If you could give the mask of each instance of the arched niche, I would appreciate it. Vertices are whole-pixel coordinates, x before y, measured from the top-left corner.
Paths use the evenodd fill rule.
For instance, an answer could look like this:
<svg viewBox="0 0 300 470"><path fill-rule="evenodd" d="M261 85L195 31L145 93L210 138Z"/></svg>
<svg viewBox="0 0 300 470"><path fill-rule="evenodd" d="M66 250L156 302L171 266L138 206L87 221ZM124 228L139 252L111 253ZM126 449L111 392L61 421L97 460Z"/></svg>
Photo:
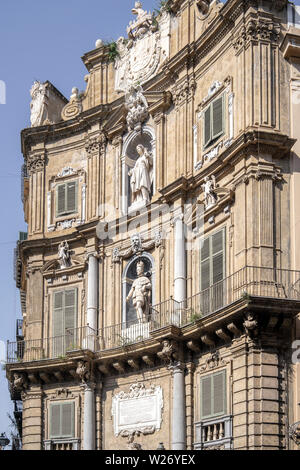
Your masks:
<svg viewBox="0 0 300 470"><path fill-rule="evenodd" d="M136 269L137 264L139 261L143 261L145 266L145 274L150 278L152 286L152 290L150 304L153 305L155 304L155 271L154 258L150 254L145 252L141 255L136 255L129 261L124 270L122 278L122 323L130 323L137 322L137 316L135 308L132 303L132 299L129 303L126 302L126 298L132 286L133 281L137 278Z"/></svg>
<svg viewBox="0 0 300 470"><path fill-rule="evenodd" d="M138 157L138 154L136 149L138 145L142 145L152 154L153 162L153 181L151 191L151 198L156 190L155 184L156 176L156 142L154 130L149 126L144 126L142 132L134 131L130 132L125 138L123 144L123 149L121 158L122 166L122 192L121 203L122 211L124 215L128 213L128 209L130 210L132 198L129 172L134 166Z"/></svg>

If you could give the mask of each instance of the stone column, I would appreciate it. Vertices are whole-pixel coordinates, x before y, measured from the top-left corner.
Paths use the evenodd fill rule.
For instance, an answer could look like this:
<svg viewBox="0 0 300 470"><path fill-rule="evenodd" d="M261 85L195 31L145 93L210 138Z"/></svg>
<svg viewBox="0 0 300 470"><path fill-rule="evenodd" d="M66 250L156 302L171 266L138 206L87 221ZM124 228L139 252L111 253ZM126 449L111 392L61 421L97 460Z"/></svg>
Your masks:
<svg viewBox="0 0 300 470"><path fill-rule="evenodd" d="M174 256L174 300L180 302L185 300L186 296L186 256L185 241L184 226L183 215L181 214L176 217L175 222L175 233Z"/></svg>
<svg viewBox="0 0 300 470"><path fill-rule="evenodd" d="M88 257L88 288L87 311L87 323L90 328L97 330L98 302L98 260L94 254L90 254Z"/></svg>
<svg viewBox="0 0 300 470"><path fill-rule="evenodd" d="M88 287L87 310L87 329L86 336L88 339L88 343L87 345L88 349L94 350L95 346L94 341L97 330L98 310L98 260L95 254L88 254Z"/></svg>
<svg viewBox="0 0 300 470"><path fill-rule="evenodd" d="M95 384L87 383L83 385L84 389L84 414L83 419L84 417L83 428L83 450L95 450L95 396L94 392L95 388Z"/></svg>
<svg viewBox="0 0 300 470"><path fill-rule="evenodd" d="M171 367L173 378L172 410L172 450L186 450L186 418L185 395L185 388L184 365L179 362Z"/></svg>

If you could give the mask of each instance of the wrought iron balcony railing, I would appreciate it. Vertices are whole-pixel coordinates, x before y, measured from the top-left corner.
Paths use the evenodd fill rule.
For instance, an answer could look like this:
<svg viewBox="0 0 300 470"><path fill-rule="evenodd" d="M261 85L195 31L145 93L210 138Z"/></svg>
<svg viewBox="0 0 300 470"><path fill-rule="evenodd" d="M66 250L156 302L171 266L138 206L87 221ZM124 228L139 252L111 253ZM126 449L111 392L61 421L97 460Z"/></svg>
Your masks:
<svg viewBox="0 0 300 470"><path fill-rule="evenodd" d="M65 335L49 338L12 342L8 342L7 353L7 363L23 362L46 359L64 357L67 352L83 349L89 349L95 352L128 346L140 342L144 341L150 337L150 333L164 327L171 325L182 327L211 314L239 300L254 297L294 300L300 301L300 271L255 267L246 266L233 274L197 294L186 299L182 302L177 302L172 298L151 307L151 313L148 319L143 322L133 321L110 326L97 331L93 330L89 326L66 330Z"/></svg>

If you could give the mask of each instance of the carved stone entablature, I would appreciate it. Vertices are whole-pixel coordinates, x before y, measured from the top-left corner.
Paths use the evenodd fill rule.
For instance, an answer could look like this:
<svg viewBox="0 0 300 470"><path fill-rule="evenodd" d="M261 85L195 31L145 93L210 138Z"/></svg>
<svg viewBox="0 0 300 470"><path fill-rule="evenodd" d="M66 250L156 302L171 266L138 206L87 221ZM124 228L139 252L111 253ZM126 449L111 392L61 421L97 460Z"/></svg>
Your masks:
<svg viewBox="0 0 300 470"><path fill-rule="evenodd" d="M35 153L37 154L32 154L27 157L27 163L26 161L27 167L27 171L28 175L31 175L36 172L44 170L46 162L46 154L44 153Z"/></svg>
<svg viewBox="0 0 300 470"><path fill-rule="evenodd" d="M171 364L175 361L178 361L179 357L179 349L178 344L175 340L164 339L162 345L163 346L161 351L157 352L157 356L164 362L170 364Z"/></svg>
<svg viewBox="0 0 300 470"><path fill-rule="evenodd" d="M135 383L130 386L129 392L122 391L112 397L112 413L114 429L114 434L117 436L127 437L151 434L160 429L162 420L163 398L162 388L153 384L148 388L142 383Z"/></svg>
<svg viewBox="0 0 300 470"><path fill-rule="evenodd" d="M148 108L148 104L146 99L143 93L143 88L139 85L135 86L131 85L128 91L125 95L125 106L128 113L126 119L129 133L132 130L141 131L142 125L147 119L149 115Z"/></svg>
<svg viewBox="0 0 300 470"><path fill-rule="evenodd" d="M224 366L228 363L225 360L220 357L220 353L217 351L215 352L210 354L208 358L206 360L205 365L204 365L200 368L201 372L214 369L218 367Z"/></svg>
<svg viewBox="0 0 300 470"><path fill-rule="evenodd" d="M153 248L162 246L163 242L163 237L161 232L157 232L154 237L154 238L147 241L144 241L142 237L139 233L134 234L131 238L131 245L129 249L121 250L117 247L113 249L112 256L112 263L118 263L123 259L127 259L135 255L139 255L146 251L152 250Z"/></svg>
<svg viewBox="0 0 300 470"><path fill-rule="evenodd" d="M63 178L77 174L77 171L75 170L71 167L65 167L57 174L57 178Z"/></svg>
<svg viewBox="0 0 300 470"><path fill-rule="evenodd" d="M86 141L85 146L85 147L88 157L92 156L94 154L98 154L103 155L105 152L107 142L107 138L105 132L101 132L98 136L94 137L89 136Z"/></svg>
<svg viewBox="0 0 300 470"><path fill-rule="evenodd" d="M192 77L188 77L190 78L183 80L185 81L175 86L172 90L172 94L174 103L176 107L177 107L184 103L193 97L195 93L196 87L196 80Z"/></svg>
<svg viewBox="0 0 300 470"><path fill-rule="evenodd" d="M234 48L238 53L242 48L246 48L252 41L260 41L267 42L278 43L281 29L280 24L272 21L272 19L260 18L250 18L245 25L242 26L236 35L233 36L233 44Z"/></svg>

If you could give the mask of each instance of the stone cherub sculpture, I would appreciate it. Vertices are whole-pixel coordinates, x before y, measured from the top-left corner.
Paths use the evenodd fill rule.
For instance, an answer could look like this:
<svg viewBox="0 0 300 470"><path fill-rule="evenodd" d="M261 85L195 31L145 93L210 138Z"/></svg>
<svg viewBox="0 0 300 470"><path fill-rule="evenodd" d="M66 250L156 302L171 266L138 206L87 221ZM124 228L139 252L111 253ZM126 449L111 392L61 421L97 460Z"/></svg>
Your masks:
<svg viewBox="0 0 300 470"><path fill-rule="evenodd" d="M214 176L212 175L210 179L207 175L204 179L204 184L202 184L202 188L204 192L205 198L205 205L206 209L214 205L217 201L217 195L215 191L216 187L216 180Z"/></svg>
<svg viewBox="0 0 300 470"><path fill-rule="evenodd" d="M152 156L144 146L140 144L137 147L137 151L139 156L136 162L134 167L129 171L130 181L132 196L132 204L140 203L148 204L150 201L151 189L153 173L153 160Z"/></svg>
<svg viewBox="0 0 300 470"><path fill-rule="evenodd" d="M137 317L140 322L147 319L150 313L150 304L152 288L151 282L149 278L144 274L144 265L143 261L138 261L136 269L138 278L133 281L132 287L126 299L128 303L132 297L132 301L137 313Z"/></svg>
<svg viewBox="0 0 300 470"><path fill-rule="evenodd" d="M60 243L58 250L58 258L60 265L61 269L67 268L71 266L71 251L69 248L68 242L66 241L64 241Z"/></svg>

